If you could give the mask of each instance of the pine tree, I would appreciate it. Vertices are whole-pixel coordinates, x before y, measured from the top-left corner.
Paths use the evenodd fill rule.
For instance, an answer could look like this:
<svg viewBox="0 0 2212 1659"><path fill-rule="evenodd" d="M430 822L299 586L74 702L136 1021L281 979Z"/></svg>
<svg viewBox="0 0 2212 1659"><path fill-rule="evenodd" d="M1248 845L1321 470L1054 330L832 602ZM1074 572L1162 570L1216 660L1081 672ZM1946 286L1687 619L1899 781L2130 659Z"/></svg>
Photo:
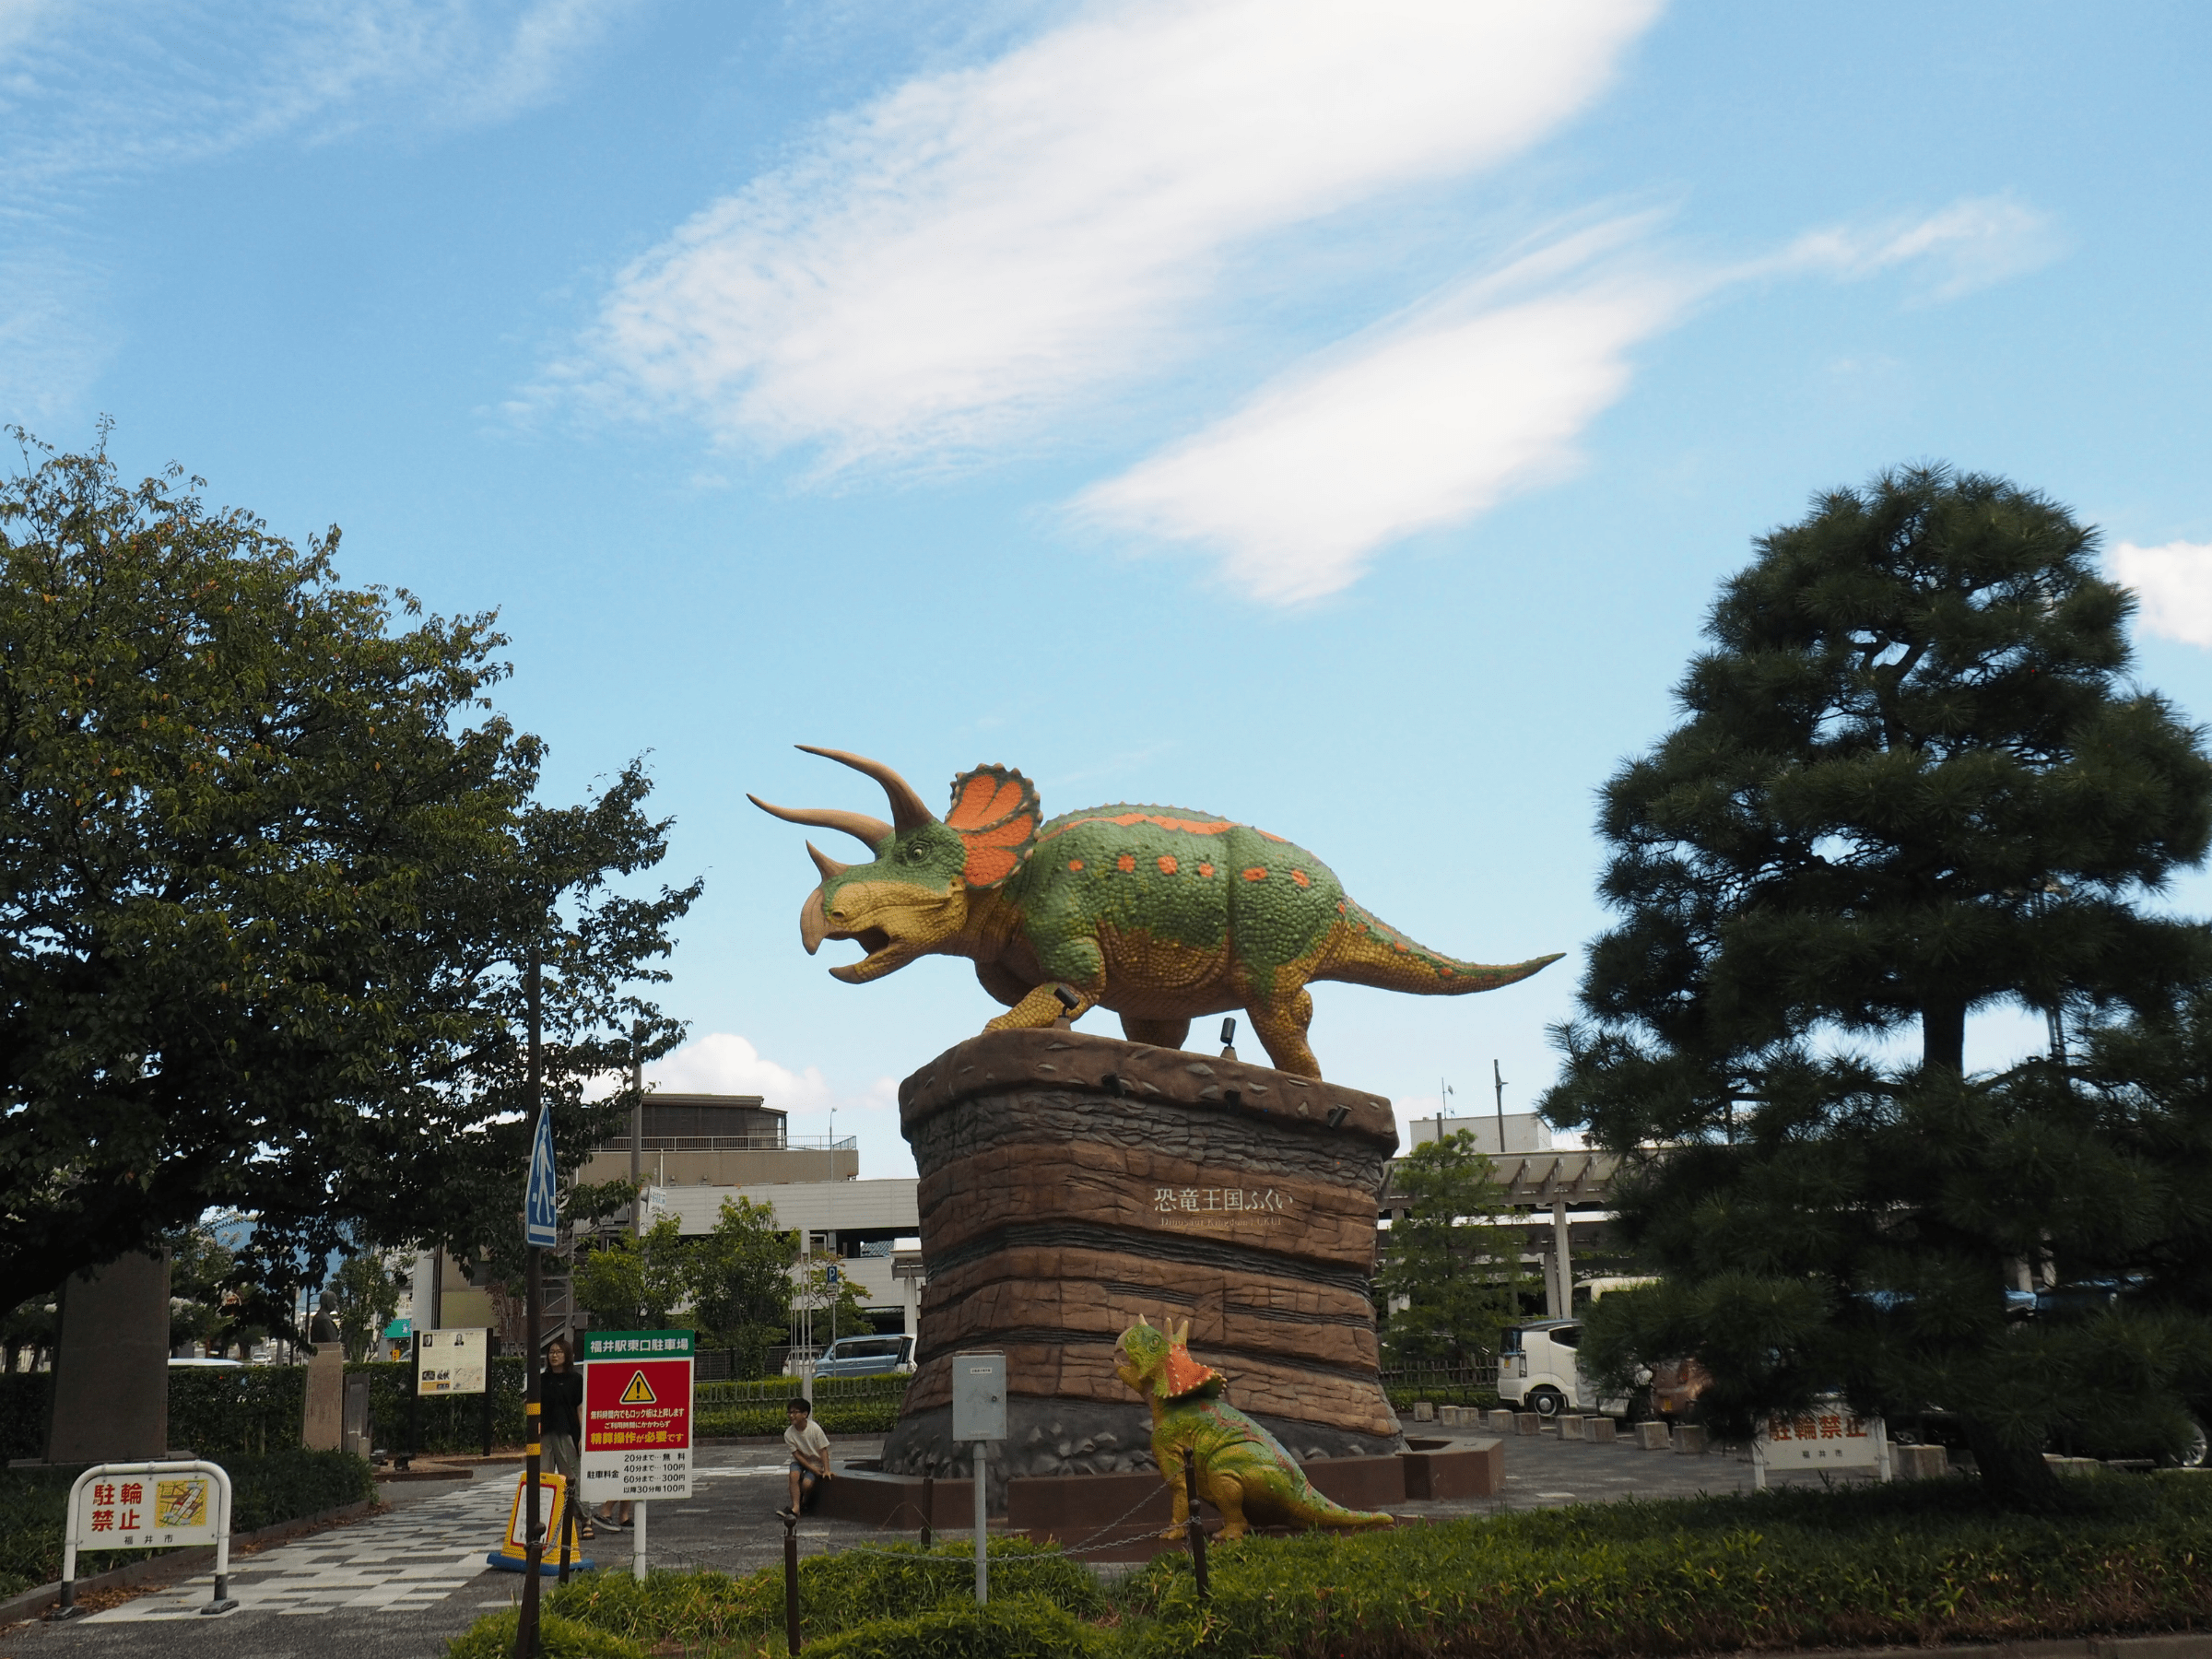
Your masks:
<svg viewBox="0 0 2212 1659"><path fill-rule="evenodd" d="M1926 466L1820 497L1810 518L1760 539L1753 564L1725 583L1678 697L1686 717L1650 754L1625 764L1605 789L1601 829L1613 849L1601 890L1621 923L1595 942L1581 995L1584 1018L1557 1033L1568 1064L1544 1111L1633 1159L1618 1199L1628 1239L1665 1273L1661 1288L1606 1300L1591 1319L1590 1358L1694 1352L1716 1376L1705 1405L1728 1428L1833 1388L1895 1416L1936 1406L1958 1413L1986 1484L2013 1501L2048 1501L2045 1437L2088 1414L2171 1414L2177 1354L2171 1324L2116 1310L2125 1332L2008 1317L2007 1294L2038 1271L2077 1272L2156 1223L2140 1159L2055 1060L1971 1077L1963 1064L1967 1016L2007 1005L2061 1014L2161 1010L2212 961L2204 929L2144 909L2172 870L2199 861L2212 834L2212 762L2166 702L2126 681L2128 595L2096 574L2093 535L2053 502L2002 480ZM2139 1363L2096 1365L2092 1335L2125 1342Z"/></svg>

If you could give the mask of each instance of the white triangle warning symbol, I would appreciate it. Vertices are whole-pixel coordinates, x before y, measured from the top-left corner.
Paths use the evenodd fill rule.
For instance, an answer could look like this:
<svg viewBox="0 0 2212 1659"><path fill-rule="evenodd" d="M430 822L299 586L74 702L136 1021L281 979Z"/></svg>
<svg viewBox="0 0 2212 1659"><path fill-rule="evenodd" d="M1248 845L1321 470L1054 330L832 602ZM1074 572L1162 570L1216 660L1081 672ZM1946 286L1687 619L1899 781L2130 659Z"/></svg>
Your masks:
<svg viewBox="0 0 2212 1659"><path fill-rule="evenodd" d="M640 1370L635 1372L619 1397L619 1404L648 1404L656 1402L656 1396L643 1371Z"/></svg>

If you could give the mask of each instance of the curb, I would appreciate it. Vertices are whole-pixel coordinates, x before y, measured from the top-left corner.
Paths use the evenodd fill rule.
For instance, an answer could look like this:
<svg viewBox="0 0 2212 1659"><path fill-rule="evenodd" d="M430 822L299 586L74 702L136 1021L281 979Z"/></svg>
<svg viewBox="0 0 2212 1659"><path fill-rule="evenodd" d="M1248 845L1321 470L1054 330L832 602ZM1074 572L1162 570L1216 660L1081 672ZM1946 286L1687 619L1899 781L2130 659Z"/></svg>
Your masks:
<svg viewBox="0 0 2212 1659"><path fill-rule="evenodd" d="M195 1571L213 1566L217 1553L214 1546L195 1546L171 1550L76 1581L78 1594L188 1577ZM366 1500L246 1533L232 1533L230 1542L234 1553L240 1547L287 1539L360 1516L374 1507L375 1500ZM22 1593L0 1603L0 1626L28 1619L58 1602L61 1583L57 1581Z"/></svg>
<svg viewBox="0 0 2212 1659"><path fill-rule="evenodd" d="M1999 1642L1966 1642L1927 1647L1892 1647L1746 1651L1739 1659L2212 1659L2212 1630L2198 1630L2129 1636L2102 1635Z"/></svg>

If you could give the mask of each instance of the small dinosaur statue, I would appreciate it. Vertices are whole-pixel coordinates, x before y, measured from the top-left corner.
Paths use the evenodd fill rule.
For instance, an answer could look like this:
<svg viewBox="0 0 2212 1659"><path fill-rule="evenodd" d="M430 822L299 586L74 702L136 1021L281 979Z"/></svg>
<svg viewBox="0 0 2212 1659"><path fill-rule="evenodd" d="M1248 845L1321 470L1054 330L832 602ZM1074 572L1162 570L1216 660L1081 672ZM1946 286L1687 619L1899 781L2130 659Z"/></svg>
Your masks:
<svg viewBox="0 0 2212 1659"><path fill-rule="evenodd" d="M1130 1041L1181 1048L1194 1017L1243 1009L1277 1070L1318 1079L1322 1073L1305 1037L1313 1011L1308 982L1327 979L1424 994L1462 994L1513 983L1559 959L1553 954L1502 967L1464 962L1418 947L1351 901L1327 865L1281 837L1207 814L1164 806L1108 805L1043 820L1036 790L1017 770L983 765L955 778L949 814L940 822L900 775L879 762L841 751L798 746L873 777L889 796L892 821L837 809L794 810L747 797L780 819L847 832L871 848L871 864L843 865L807 844L822 879L801 910L802 940L810 955L827 939L860 942L866 956L830 972L853 984L878 979L926 953L969 956L983 989L1011 1010L988 1022L987 1030L1047 1027L1101 1005L1117 1012Z"/></svg>
<svg viewBox="0 0 2212 1659"><path fill-rule="evenodd" d="M1184 1487L1182 1454L1192 1451L1200 1498L1219 1509L1225 1524L1218 1536L1225 1541L1242 1537L1252 1524L1347 1530L1393 1525L1388 1513L1348 1510L1315 1490L1294 1460L1270 1433L1223 1398L1227 1379L1188 1355L1186 1320L1177 1331L1156 1330L1140 1315L1138 1323L1122 1334L1115 1349L1115 1373L1147 1400L1153 1420L1152 1451L1174 1499L1173 1522L1160 1536L1181 1537L1189 1517L1189 1495Z"/></svg>

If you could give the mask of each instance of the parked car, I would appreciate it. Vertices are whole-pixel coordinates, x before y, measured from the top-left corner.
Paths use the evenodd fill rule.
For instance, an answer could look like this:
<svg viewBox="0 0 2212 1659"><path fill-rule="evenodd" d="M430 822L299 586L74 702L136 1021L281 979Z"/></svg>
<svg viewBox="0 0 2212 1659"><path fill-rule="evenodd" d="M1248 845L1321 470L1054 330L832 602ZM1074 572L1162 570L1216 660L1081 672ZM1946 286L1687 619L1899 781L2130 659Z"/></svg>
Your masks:
<svg viewBox="0 0 2212 1659"><path fill-rule="evenodd" d="M849 1377L892 1374L911 1371L913 1339L911 1335L874 1335L841 1338L823 1350L814 1368L815 1377Z"/></svg>
<svg viewBox="0 0 2212 1659"><path fill-rule="evenodd" d="M1500 1399L1550 1418L1565 1412L1594 1412L1617 1417L1630 1415L1630 1402L1624 1398L1602 1398L1581 1370L1578 1351L1582 1327L1579 1319L1555 1319L1510 1327L1502 1333L1498 1388Z"/></svg>

